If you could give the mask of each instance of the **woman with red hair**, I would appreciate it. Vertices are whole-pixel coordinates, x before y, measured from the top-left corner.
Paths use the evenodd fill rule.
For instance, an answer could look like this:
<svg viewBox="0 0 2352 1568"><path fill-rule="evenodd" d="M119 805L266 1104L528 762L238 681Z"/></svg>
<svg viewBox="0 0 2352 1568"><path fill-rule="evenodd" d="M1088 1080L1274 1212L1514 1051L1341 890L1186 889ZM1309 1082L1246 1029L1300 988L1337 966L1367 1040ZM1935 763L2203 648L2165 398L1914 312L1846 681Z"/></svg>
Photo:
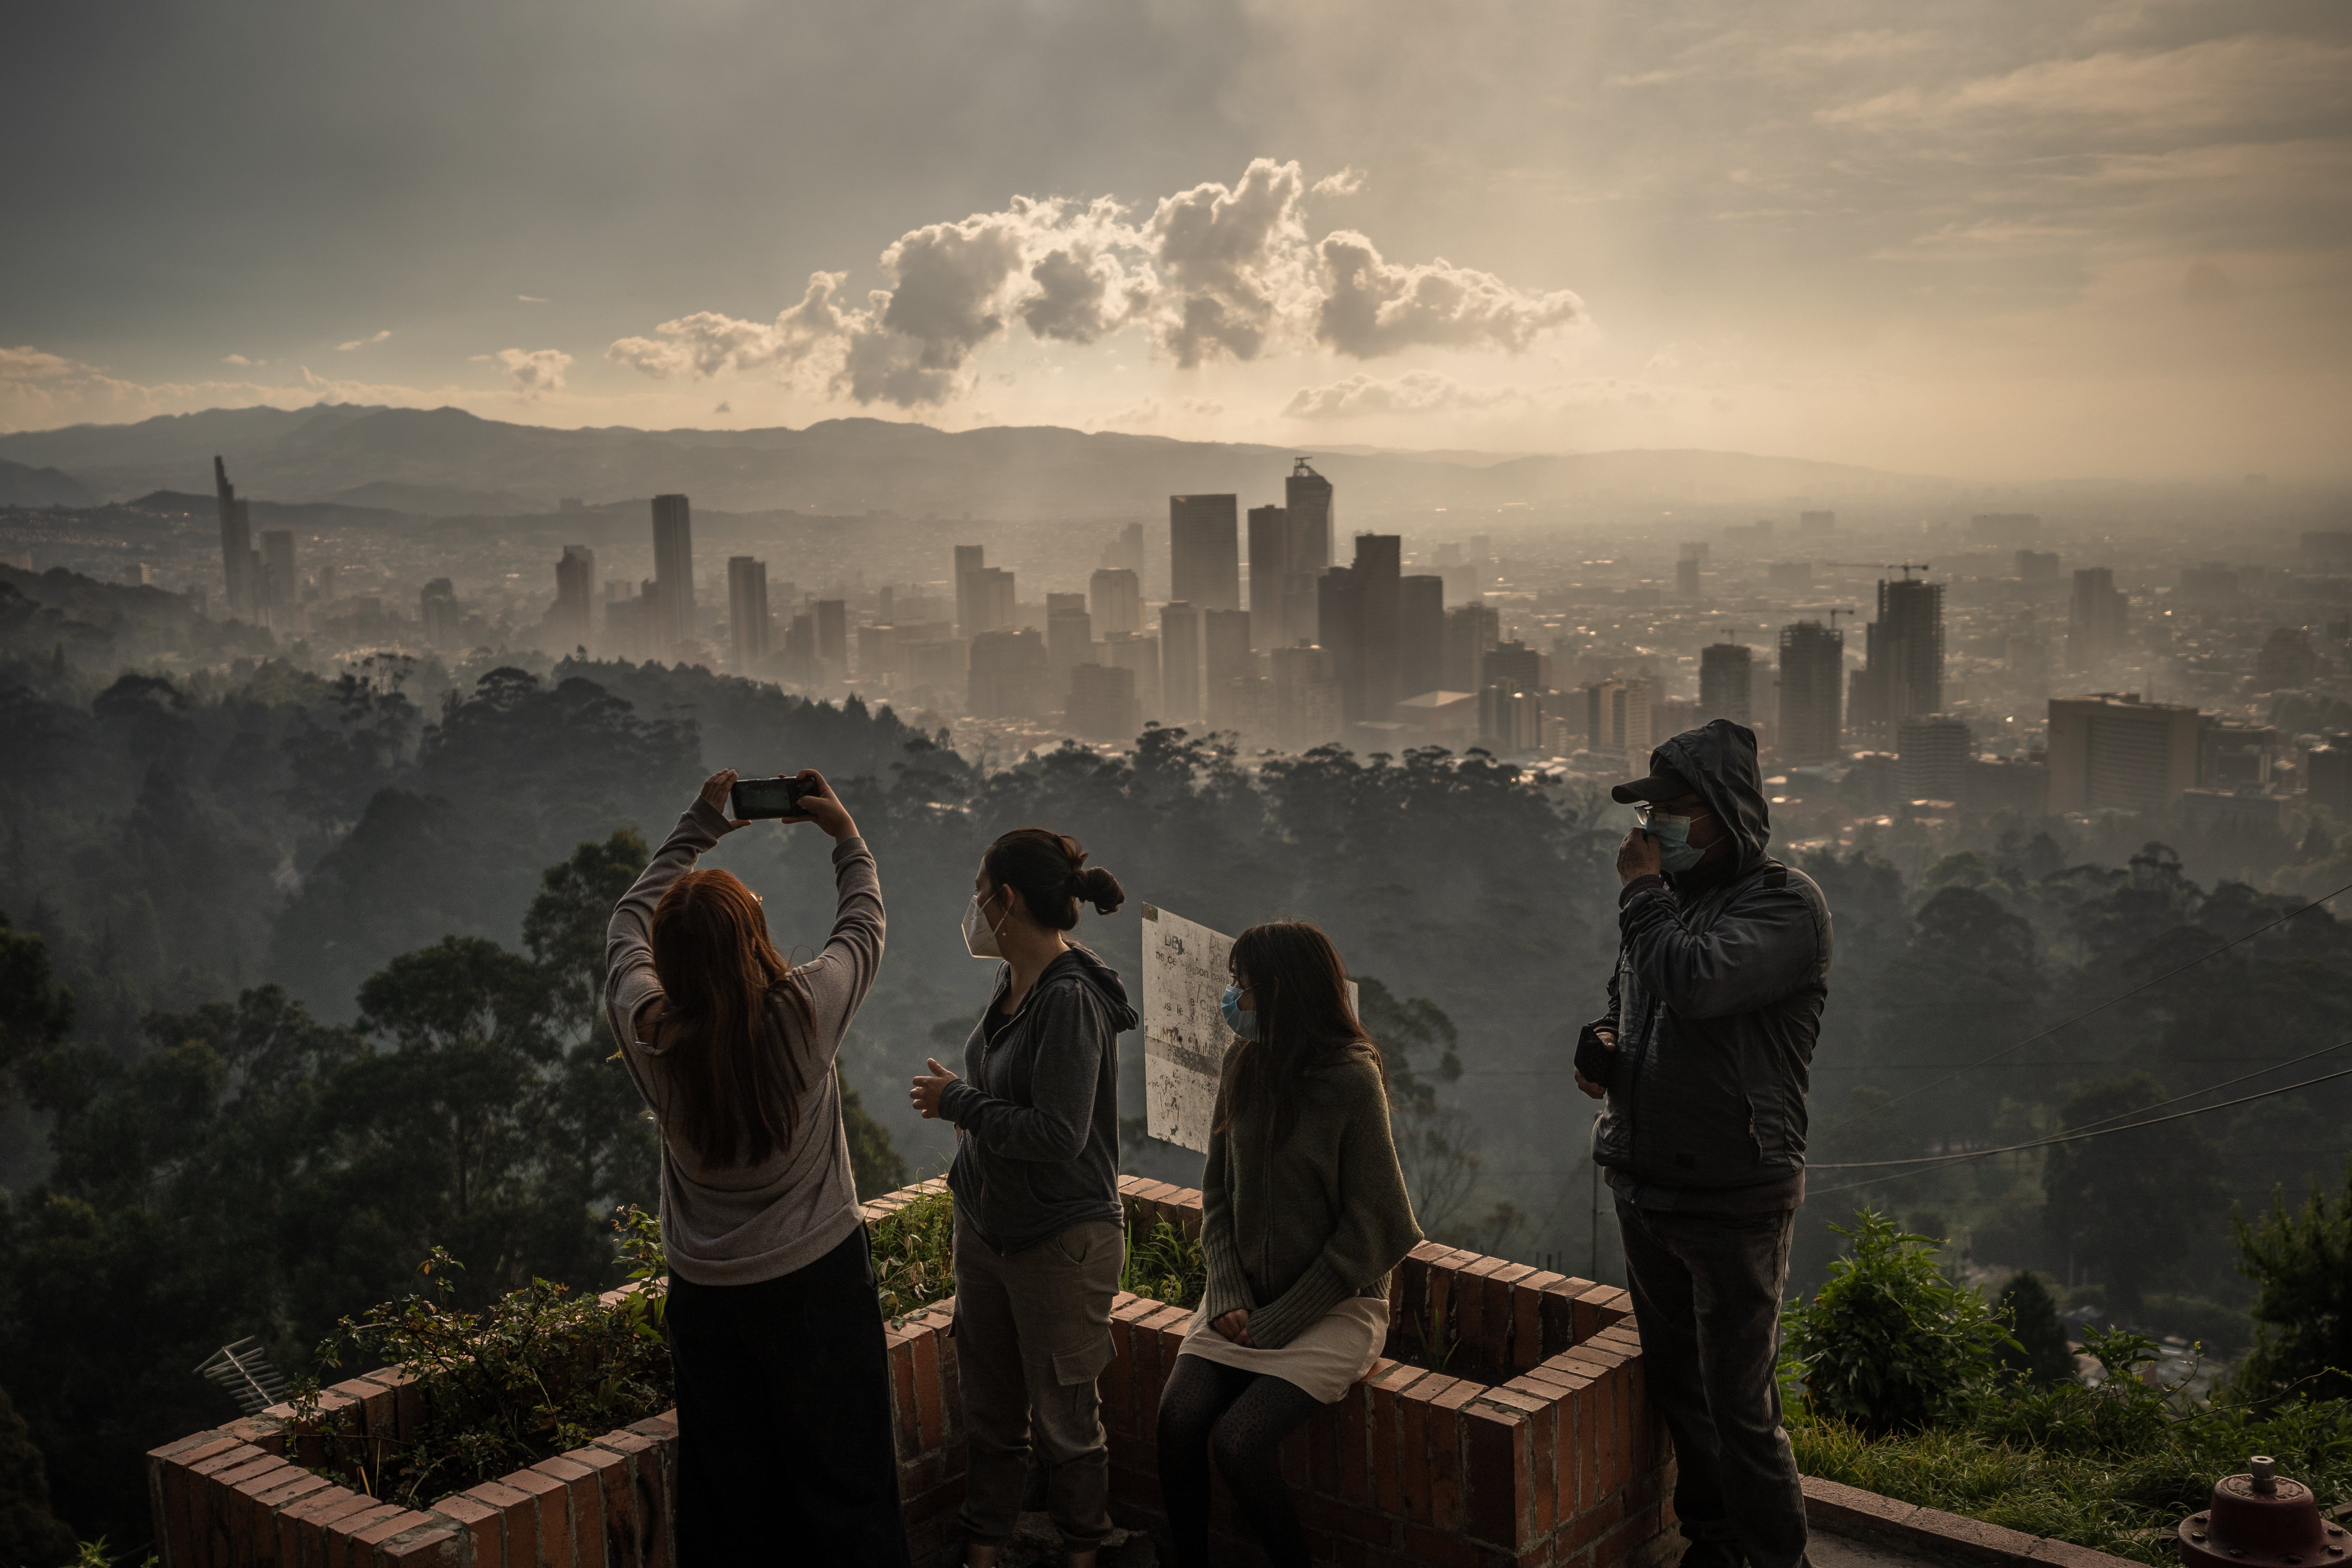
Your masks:
<svg viewBox="0 0 2352 1568"><path fill-rule="evenodd" d="M814 823L834 839L837 912L822 953L791 968L771 942L761 899L726 870L694 868L698 858L727 833L751 825L724 811L736 773L715 773L614 913L608 933L607 1012L625 1066L661 1129L661 1216L671 1279L666 1318L677 1384L680 1440L677 1533L680 1568L781 1562L906 1565L909 1559L899 1509L883 1326L842 1121L835 1062L841 1040L877 973L886 930L875 862L846 810L817 773L803 772L803 813L782 820Z"/></svg>

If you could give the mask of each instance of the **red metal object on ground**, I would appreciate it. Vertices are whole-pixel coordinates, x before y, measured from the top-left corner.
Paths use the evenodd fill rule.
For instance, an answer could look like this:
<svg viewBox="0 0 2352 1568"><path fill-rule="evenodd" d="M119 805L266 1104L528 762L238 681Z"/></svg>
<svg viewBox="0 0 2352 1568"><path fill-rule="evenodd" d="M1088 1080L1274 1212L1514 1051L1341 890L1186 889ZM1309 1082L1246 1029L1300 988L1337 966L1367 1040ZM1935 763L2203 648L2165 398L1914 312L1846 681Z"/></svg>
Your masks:
<svg viewBox="0 0 2352 1568"><path fill-rule="evenodd" d="M2273 1458L2260 1455L2251 1458L2249 1473L2227 1477L2216 1483L2209 1510L2190 1516L2179 1526L2178 1552L2187 1568L2315 1568L2352 1561L2351 1540L2343 1527L2323 1520L2311 1489L2298 1481L2277 1476Z"/></svg>

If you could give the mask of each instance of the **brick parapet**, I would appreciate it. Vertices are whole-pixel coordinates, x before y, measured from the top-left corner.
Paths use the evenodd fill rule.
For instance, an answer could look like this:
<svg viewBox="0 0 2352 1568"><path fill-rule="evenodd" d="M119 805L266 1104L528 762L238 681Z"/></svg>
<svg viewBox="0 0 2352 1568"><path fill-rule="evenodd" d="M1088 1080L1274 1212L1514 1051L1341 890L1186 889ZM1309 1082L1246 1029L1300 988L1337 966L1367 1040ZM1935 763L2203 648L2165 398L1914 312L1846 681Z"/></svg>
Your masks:
<svg viewBox="0 0 2352 1568"><path fill-rule="evenodd" d="M1391 1276L1389 1352L1339 1403L1318 1411L1281 1452L1318 1559L1370 1563L1517 1563L1537 1568L1645 1568L1670 1537L1671 1459L1642 1397L1639 1346L1622 1290L1425 1243ZM421 1389L400 1369L378 1369L324 1391L344 1430L301 1432L285 1405L153 1450L147 1458L160 1555L167 1568L271 1563L292 1568L430 1564L458 1568L668 1568L675 1556L677 1418L673 1410L416 1510L382 1503L317 1470L370 1459L412 1435L422 1415ZM955 1519L963 1496L965 1436L950 1299L886 1327L893 1425L907 1528L917 1568L943 1568L960 1558ZM1117 1519L1130 1529L1165 1523L1156 1471L1156 1409L1192 1312L1122 1292L1112 1310L1113 1360L1101 1377ZM1130 1220L1161 1220L1198 1236L1198 1191L1129 1178L1120 1184ZM1215 1524L1221 1561L1256 1562L1221 1495ZM944 1187L933 1180L863 1205L875 1221ZM1419 1366L1425 1325L1456 1345L1441 1369Z"/></svg>
<svg viewBox="0 0 2352 1568"><path fill-rule="evenodd" d="M1639 1346L1623 1290L1426 1242L1402 1262L1390 1279L1391 1326L1384 1356L1343 1399L1319 1411L1285 1444L1280 1458L1318 1560L1364 1563L1526 1564L1532 1568L1643 1568L1671 1549L1671 1459L1663 1432L1643 1405ZM1121 1296L1113 1306L1114 1362L1104 1376L1105 1421L1110 1436L1115 1518L1130 1528L1165 1525L1156 1471L1157 1397L1192 1314L1146 1299ZM1129 1179L1121 1181L1130 1216L1167 1217L1197 1234L1198 1193ZM1263 1560L1235 1527L1221 1491L1213 1523L1217 1561L1253 1563ZM1428 1342L1453 1343L1440 1368L1423 1366Z"/></svg>

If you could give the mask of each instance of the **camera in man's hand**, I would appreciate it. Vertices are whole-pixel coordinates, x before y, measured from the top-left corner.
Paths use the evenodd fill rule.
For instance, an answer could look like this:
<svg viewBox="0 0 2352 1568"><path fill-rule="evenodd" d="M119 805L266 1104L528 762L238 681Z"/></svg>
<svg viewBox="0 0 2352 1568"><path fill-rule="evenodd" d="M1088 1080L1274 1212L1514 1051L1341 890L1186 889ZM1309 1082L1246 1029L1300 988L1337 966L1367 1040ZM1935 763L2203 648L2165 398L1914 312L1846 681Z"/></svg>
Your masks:
<svg viewBox="0 0 2352 1568"><path fill-rule="evenodd" d="M1610 1085L1614 1070L1617 1054L1612 1043L1607 1040L1593 1025L1586 1025L1580 1032L1574 1054L1574 1070L1587 1081L1604 1089Z"/></svg>

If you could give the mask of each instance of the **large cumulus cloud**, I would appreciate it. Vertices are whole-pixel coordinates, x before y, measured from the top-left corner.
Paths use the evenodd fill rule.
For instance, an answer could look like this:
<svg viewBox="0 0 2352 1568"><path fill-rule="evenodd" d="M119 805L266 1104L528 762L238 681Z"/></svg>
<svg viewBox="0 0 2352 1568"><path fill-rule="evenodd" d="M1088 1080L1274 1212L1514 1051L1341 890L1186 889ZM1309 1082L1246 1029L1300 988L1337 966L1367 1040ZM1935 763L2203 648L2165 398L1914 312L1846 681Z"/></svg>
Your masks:
<svg viewBox="0 0 2352 1568"><path fill-rule="evenodd" d="M1517 353L1541 333L1581 324L1582 302L1569 291L1527 292L1491 274L1444 262L1391 264L1363 235L1339 230L1313 242L1305 208L1317 195L1346 195L1361 178L1352 171L1309 184L1297 163L1258 158L1231 185L1210 181L1160 199L1139 218L1116 201L1017 198L1002 211L924 226L902 236L877 258L884 282L857 305L845 298L846 272L813 273L801 299L770 322L699 310L612 343L606 357L657 378L700 378L767 370L824 395L914 408L940 405L970 388L973 355L1016 329L1042 341L1085 346L1134 328L1179 367L1319 347L1367 361L1422 347Z"/></svg>
<svg viewBox="0 0 2352 1568"><path fill-rule="evenodd" d="M1144 235L1167 280L1166 300L1159 323L1159 342L1179 364L1189 368L1220 353L1242 360L1255 359L1264 349L1285 294L1290 293L1306 233L1299 208L1304 190L1299 165L1255 160L1234 188L1207 183L1160 201Z"/></svg>
<svg viewBox="0 0 2352 1568"><path fill-rule="evenodd" d="M1317 338L1338 352L1360 359L1377 358L1423 345L1523 352L1543 330L1577 325L1583 318L1582 300L1568 289L1533 295L1514 289L1491 273L1454 266L1441 258L1430 264L1398 266L1385 261L1369 238L1349 230L1328 235L1318 248L1323 274L1323 295L1316 318Z"/></svg>

